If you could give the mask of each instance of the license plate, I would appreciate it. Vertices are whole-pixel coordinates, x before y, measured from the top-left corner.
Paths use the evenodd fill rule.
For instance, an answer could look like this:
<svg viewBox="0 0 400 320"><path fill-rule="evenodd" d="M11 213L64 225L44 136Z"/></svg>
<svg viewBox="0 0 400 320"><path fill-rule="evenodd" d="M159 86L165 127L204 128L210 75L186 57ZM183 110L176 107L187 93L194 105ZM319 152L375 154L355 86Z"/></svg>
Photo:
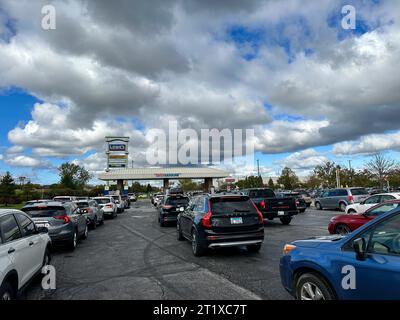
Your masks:
<svg viewBox="0 0 400 320"><path fill-rule="evenodd" d="M243 222L242 217L233 217L235 218L230 218L231 224L242 224Z"/></svg>
<svg viewBox="0 0 400 320"><path fill-rule="evenodd" d="M36 227L40 228L44 227L48 228L50 226L49 223L35 223Z"/></svg>
<svg viewBox="0 0 400 320"><path fill-rule="evenodd" d="M284 211L278 211L278 216L282 216L286 213Z"/></svg>

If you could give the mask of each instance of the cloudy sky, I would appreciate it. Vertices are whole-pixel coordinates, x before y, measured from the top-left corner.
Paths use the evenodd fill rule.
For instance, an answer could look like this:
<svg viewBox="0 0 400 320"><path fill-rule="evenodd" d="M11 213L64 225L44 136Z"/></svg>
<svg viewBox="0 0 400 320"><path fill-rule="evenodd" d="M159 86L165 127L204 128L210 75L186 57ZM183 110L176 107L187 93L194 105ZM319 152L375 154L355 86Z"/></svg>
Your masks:
<svg viewBox="0 0 400 320"><path fill-rule="evenodd" d="M400 145L400 1L356 0L345 1L323 0L217 0L120 0L116 1L98 0L0 0L0 173L9 170L18 175L27 175L35 181L45 183L57 182L56 166L65 161L77 161L93 171L102 171L105 165L104 135L127 135L131 137L131 158L137 166L146 165L144 153L149 144L146 134L151 128L165 128L169 120L176 120L181 128L243 128L254 128L257 154L265 175L276 175L283 166L290 166L303 176L314 166L330 159L346 166L350 159L355 167L360 166L373 152L384 151L396 159ZM345 3L356 7L357 22L355 31L341 28L342 7ZM56 30L42 30L42 6L49 3L56 7ZM243 168L230 168L240 174Z"/></svg>

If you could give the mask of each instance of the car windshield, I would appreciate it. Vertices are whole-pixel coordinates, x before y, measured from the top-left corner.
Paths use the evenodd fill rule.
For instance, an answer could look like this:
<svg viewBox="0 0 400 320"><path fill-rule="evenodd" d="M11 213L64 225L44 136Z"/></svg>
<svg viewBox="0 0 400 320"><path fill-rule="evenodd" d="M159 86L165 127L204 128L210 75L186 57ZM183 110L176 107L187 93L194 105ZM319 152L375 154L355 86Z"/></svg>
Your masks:
<svg viewBox="0 0 400 320"><path fill-rule="evenodd" d="M181 197L183 198L167 198L165 204L175 206L181 205L185 205L186 206L189 202L189 198L187 198Z"/></svg>
<svg viewBox="0 0 400 320"><path fill-rule="evenodd" d="M368 212L367 213L368 216L378 216L390 211L399 207L400 204L398 203L386 203L388 204L384 204L373 209Z"/></svg>
<svg viewBox="0 0 400 320"><path fill-rule="evenodd" d="M355 189L351 189L352 196L353 195L368 195L368 193L366 189L362 188L359 188Z"/></svg>
<svg viewBox="0 0 400 320"><path fill-rule="evenodd" d="M259 190L251 190L249 193L249 197L252 198L271 198L275 197L273 190L267 189L261 189Z"/></svg>
<svg viewBox="0 0 400 320"><path fill-rule="evenodd" d="M29 215L34 218L37 217L48 217L61 216L66 215L66 210L64 207L56 206L42 207L38 206L40 207L22 208L22 212L23 211Z"/></svg>
<svg viewBox="0 0 400 320"><path fill-rule="evenodd" d="M85 208L89 207L89 203L87 202L78 202L76 203L79 208Z"/></svg>
<svg viewBox="0 0 400 320"><path fill-rule="evenodd" d="M110 199L106 198L101 198L99 199L93 199L99 204L106 204L111 202Z"/></svg>
<svg viewBox="0 0 400 320"><path fill-rule="evenodd" d="M211 206L211 210L213 214L220 214L238 212L252 212L256 213L256 209L252 203L248 198L244 197L219 197L221 198L216 197L210 199Z"/></svg>

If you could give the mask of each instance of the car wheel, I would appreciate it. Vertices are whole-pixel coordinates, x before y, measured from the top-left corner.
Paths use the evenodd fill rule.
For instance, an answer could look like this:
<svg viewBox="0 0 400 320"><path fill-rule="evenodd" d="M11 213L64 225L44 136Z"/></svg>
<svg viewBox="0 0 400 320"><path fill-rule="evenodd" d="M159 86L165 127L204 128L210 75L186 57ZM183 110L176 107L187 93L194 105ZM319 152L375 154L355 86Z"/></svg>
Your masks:
<svg viewBox="0 0 400 320"><path fill-rule="evenodd" d="M317 202L316 201L315 206L317 210L322 210L323 209L321 204L319 203L321 202Z"/></svg>
<svg viewBox="0 0 400 320"><path fill-rule="evenodd" d="M302 209L301 208L300 213L304 213L306 210L307 209Z"/></svg>
<svg viewBox="0 0 400 320"><path fill-rule="evenodd" d="M177 235L177 240L179 241L183 241L184 239L183 235L182 234L180 223L178 220L176 229Z"/></svg>
<svg viewBox="0 0 400 320"><path fill-rule="evenodd" d="M15 291L12 285L8 282L5 282L1 285L0 290L0 300L5 301L10 300L14 300L15 298Z"/></svg>
<svg viewBox="0 0 400 320"><path fill-rule="evenodd" d="M99 225L103 225L104 223L105 218L103 214L101 221L100 219Z"/></svg>
<svg viewBox="0 0 400 320"><path fill-rule="evenodd" d="M47 247L45 251L43 260L42 267L43 267L50 264L51 258L51 256L49 248Z"/></svg>
<svg viewBox="0 0 400 320"><path fill-rule="evenodd" d="M256 244L254 245L247 245L246 247L249 252L251 252L255 253L259 252L261 248L261 244Z"/></svg>
<svg viewBox="0 0 400 320"><path fill-rule="evenodd" d="M85 229L85 230L82 236L82 239L87 239L88 237L88 227L86 224Z"/></svg>
<svg viewBox="0 0 400 320"><path fill-rule="evenodd" d="M97 217L96 215L92 223L91 227L94 231L96 229L98 224Z"/></svg>
<svg viewBox="0 0 400 320"><path fill-rule="evenodd" d="M343 202L339 204L339 208L341 212L345 212L347 204L346 206L346 203L343 203Z"/></svg>
<svg viewBox="0 0 400 320"><path fill-rule="evenodd" d="M78 239L77 231L75 230L71 241L69 245L68 244L69 249L73 250L77 247L77 243Z"/></svg>
<svg viewBox="0 0 400 320"><path fill-rule="evenodd" d="M344 224L340 224L336 226L335 232L338 234L342 235L346 235L350 233L351 233L351 229L346 225Z"/></svg>
<svg viewBox="0 0 400 320"><path fill-rule="evenodd" d="M205 249L201 244L199 240L198 232L194 229L192 232L192 249L194 256L198 256L197 257L204 255L206 251L206 247Z"/></svg>
<svg viewBox="0 0 400 320"><path fill-rule="evenodd" d="M159 223L160 227L165 227L165 222L163 221L159 218Z"/></svg>
<svg viewBox="0 0 400 320"><path fill-rule="evenodd" d="M296 286L296 299L301 300L334 300L335 296L331 288L327 282L321 277L313 273L306 273L301 276L298 280Z"/></svg>
<svg viewBox="0 0 400 320"><path fill-rule="evenodd" d="M280 220L283 225L289 225L292 219L291 217L283 217L281 218L280 219Z"/></svg>

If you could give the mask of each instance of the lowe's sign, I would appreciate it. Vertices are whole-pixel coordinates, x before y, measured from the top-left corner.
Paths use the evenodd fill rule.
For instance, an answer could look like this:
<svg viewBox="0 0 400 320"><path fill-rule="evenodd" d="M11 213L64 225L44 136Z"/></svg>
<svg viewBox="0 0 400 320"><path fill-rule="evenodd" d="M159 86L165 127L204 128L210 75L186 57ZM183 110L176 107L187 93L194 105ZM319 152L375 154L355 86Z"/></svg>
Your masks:
<svg viewBox="0 0 400 320"><path fill-rule="evenodd" d="M114 151L125 152L126 150L126 144L109 144L109 151Z"/></svg>

